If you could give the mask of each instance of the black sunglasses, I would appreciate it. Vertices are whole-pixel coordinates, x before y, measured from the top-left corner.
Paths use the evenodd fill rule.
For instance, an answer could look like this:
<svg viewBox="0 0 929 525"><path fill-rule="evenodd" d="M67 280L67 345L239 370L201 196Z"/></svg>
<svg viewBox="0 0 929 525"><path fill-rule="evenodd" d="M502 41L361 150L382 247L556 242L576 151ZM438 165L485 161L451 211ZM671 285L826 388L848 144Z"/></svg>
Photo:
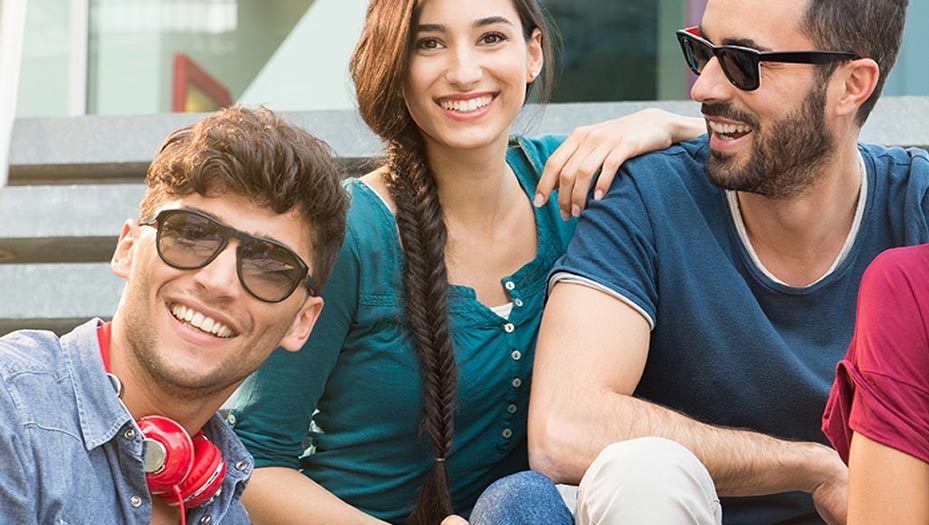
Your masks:
<svg viewBox="0 0 929 525"><path fill-rule="evenodd" d="M698 28L692 27L675 31L686 62L695 75L699 75L712 58L716 57L725 75L734 86L742 90L749 91L758 89L760 82L760 65L762 61L773 62L811 64L825 64L837 61L861 59L854 53L825 51L806 51L762 52L746 47L731 45L716 46L700 36Z"/></svg>
<svg viewBox="0 0 929 525"><path fill-rule="evenodd" d="M290 249L275 241L255 237L218 222L206 215L196 211L180 209L169 209L139 221L142 226L157 226L156 246L159 256L165 263L177 269L190 270L202 268L211 263L226 247L231 237L239 241L236 260L237 273L241 284L248 293L260 300L271 303L280 302L288 298L301 283L305 283L311 295L315 295L312 278L308 273L308 266Z"/></svg>

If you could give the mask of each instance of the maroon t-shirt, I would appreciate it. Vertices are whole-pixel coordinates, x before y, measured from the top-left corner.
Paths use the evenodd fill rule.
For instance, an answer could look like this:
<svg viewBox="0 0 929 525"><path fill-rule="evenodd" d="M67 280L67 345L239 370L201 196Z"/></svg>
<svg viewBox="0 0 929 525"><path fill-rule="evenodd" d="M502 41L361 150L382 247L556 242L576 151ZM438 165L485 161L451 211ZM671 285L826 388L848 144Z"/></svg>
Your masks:
<svg viewBox="0 0 929 525"><path fill-rule="evenodd" d="M863 276L859 294L855 333L845 359L838 364L836 376L823 418L823 430L843 460L847 463L852 431L929 463L929 244L888 250L876 258Z"/></svg>

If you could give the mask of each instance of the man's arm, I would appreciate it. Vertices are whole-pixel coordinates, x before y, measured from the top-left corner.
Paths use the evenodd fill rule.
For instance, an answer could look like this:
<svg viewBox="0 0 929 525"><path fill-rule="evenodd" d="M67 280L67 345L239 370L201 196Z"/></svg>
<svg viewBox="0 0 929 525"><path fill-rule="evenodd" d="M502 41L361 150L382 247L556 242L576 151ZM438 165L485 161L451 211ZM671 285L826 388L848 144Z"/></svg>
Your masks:
<svg viewBox="0 0 929 525"><path fill-rule="evenodd" d="M858 525L892 523L896 525L924 524L929 522L929 477L929 464L915 457L870 439L861 434L853 433L849 459L849 504L848 525Z"/></svg>
<svg viewBox="0 0 929 525"><path fill-rule="evenodd" d="M529 415L529 451L531 467L560 482L577 484L587 468L603 448L615 442L646 436L664 437L678 442L691 450L707 467L721 496L749 496L799 490L812 493L824 516L844 516L847 470L833 449L814 443L785 441L755 432L716 427L701 423L672 410L632 397L644 369L648 353L650 334L648 321L627 303L600 291L578 284L560 283L555 285L545 309L536 351Z"/></svg>
<svg viewBox="0 0 929 525"><path fill-rule="evenodd" d="M297 523L309 525L319 524L348 523L363 525L387 525L387 524L349 505L298 471L287 467L266 467L256 469L243 495L243 503L248 511L252 522L256 525L292 524Z"/></svg>

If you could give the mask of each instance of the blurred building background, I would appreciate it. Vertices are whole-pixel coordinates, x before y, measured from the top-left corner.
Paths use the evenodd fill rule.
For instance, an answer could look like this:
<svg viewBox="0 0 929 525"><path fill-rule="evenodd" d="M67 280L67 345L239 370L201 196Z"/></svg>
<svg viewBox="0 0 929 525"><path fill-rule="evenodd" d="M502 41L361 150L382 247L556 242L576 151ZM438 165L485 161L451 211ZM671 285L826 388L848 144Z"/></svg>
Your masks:
<svg viewBox="0 0 929 525"><path fill-rule="evenodd" d="M300 111L354 108L352 90L347 71L348 58L360 31L367 0L0 0L11 11L24 13L15 115L20 118L77 115L141 115L187 110L204 111L227 101L267 105L276 110ZM688 78L672 31L698 21L706 0L544 0L562 34L564 48L555 102L687 99ZM929 1L912 1L904 50L886 88L885 95L929 95L929 69L920 53L929 46Z"/></svg>

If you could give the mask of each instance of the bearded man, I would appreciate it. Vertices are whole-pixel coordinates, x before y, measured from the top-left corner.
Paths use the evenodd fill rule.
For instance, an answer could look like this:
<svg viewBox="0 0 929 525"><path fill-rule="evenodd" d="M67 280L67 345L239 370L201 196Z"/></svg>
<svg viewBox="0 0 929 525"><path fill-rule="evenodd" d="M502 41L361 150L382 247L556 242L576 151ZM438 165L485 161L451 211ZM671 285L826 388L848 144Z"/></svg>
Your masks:
<svg viewBox="0 0 929 525"><path fill-rule="evenodd" d="M843 357L853 335L856 299L862 273L875 256L888 248L929 242L929 156L923 151L858 144L859 132L878 97L900 47L907 8L906 0L709 0L700 26L676 32L688 66L698 75L691 97L701 103L709 135L626 163L603 201L591 200L564 258L555 266L538 342L531 394L528 441L531 466L559 483L578 484L577 523L726 523L844 523L847 510L847 469L819 429L837 362Z"/></svg>

